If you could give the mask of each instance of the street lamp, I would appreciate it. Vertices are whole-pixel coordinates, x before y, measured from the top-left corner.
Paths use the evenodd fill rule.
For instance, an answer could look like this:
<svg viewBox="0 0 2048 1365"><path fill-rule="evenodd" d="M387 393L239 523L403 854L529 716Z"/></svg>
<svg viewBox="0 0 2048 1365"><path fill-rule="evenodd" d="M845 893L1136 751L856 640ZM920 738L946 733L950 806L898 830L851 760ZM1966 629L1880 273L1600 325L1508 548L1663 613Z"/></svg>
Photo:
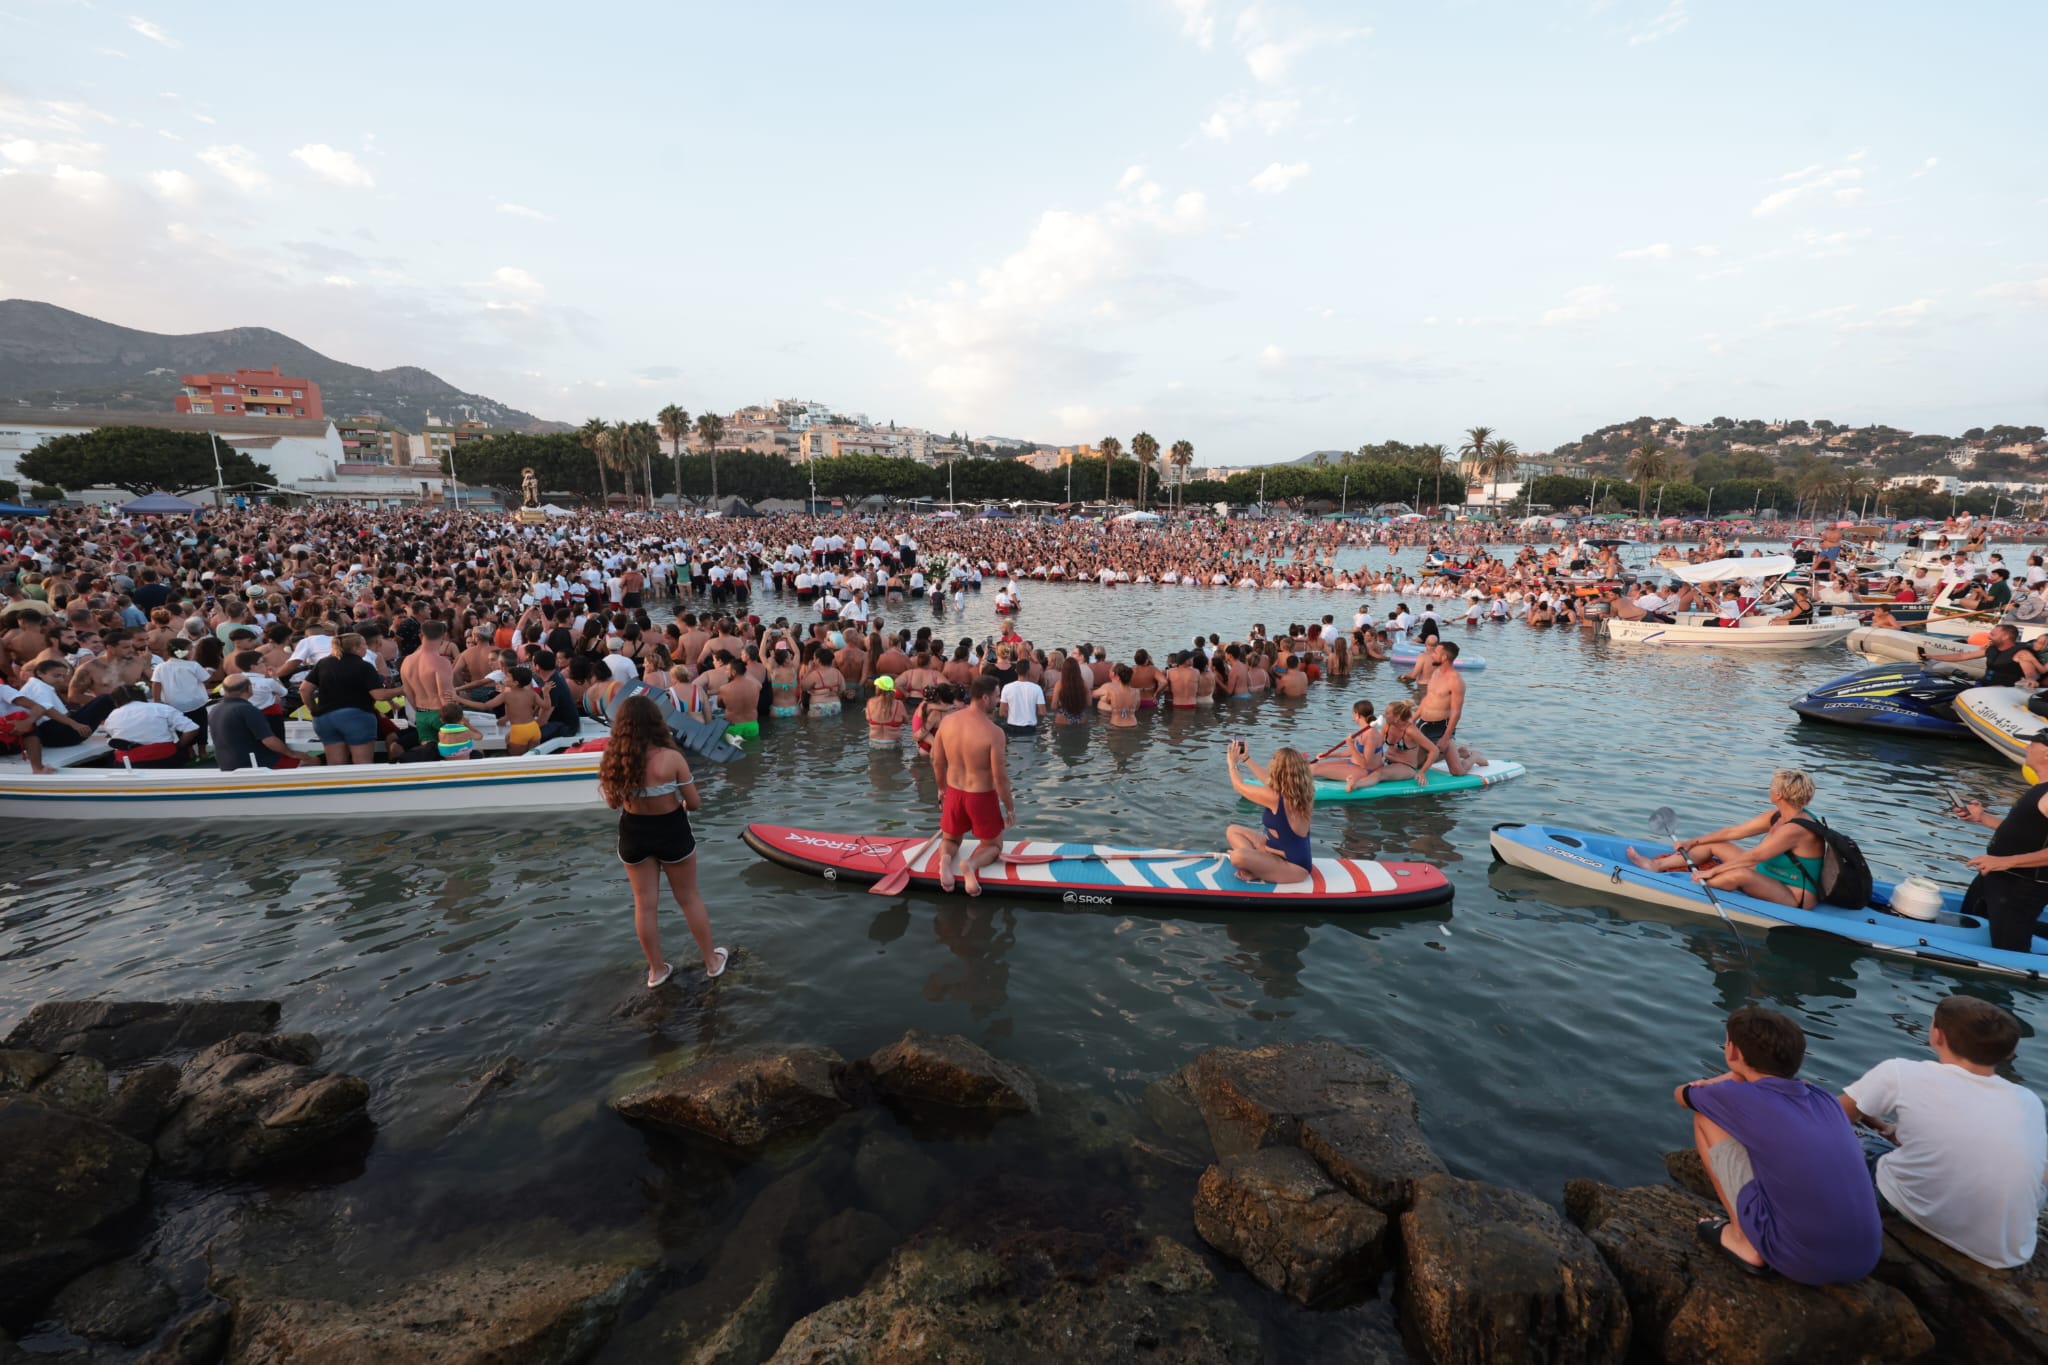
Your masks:
<svg viewBox="0 0 2048 1365"><path fill-rule="evenodd" d="M1343 477L1340 495L1340 517L1348 513L1348 471Z"/></svg>
<svg viewBox="0 0 2048 1365"><path fill-rule="evenodd" d="M223 508L224 483L216 433L209 429L208 431L216 474L216 510Z"/></svg>

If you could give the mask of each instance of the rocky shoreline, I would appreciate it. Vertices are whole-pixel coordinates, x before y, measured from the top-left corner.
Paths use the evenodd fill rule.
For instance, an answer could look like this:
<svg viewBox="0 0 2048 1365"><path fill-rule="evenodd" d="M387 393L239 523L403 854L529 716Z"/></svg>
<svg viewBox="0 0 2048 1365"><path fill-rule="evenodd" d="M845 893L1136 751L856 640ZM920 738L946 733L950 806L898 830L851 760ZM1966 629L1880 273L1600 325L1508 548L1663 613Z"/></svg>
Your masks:
<svg viewBox="0 0 2048 1365"><path fill-rule="evenodd" d="M1409 1085L1371 1055L1327 1041L1208 1051L1147 1088L1141 1113L1118 1115L955 1036L913 1031L862 1059L810 1044L689 1053L617 1090L608 1123L632 1123L674 1189L612 1220L473 1225L405 1249L337 1214L373 1138L367 1081L320 1070L317 1040L279 1030L280 1006L260 1002L60 1002L38 1006L0 1045L0 1362L463 1362L546 1365L593 1359L816 1365L904 1361L1137 1361L1714 1362L2048 1361L2048 1270L1989 1271L1895 1220L1873 1278L1823 1290L1749 1277L1692 1237L1712 1195L1692 1152L1667 1158L1671 1184L1624 1189L1572 1180L1559 1204L1449 1172L1427 1142ZM163 1246L169 1209L208 1208L181 1258ZM518 1080L510 1060L479 1079L471 1105ZM282 1197L263 1197L265 1181L297 1181Z"/></svg>

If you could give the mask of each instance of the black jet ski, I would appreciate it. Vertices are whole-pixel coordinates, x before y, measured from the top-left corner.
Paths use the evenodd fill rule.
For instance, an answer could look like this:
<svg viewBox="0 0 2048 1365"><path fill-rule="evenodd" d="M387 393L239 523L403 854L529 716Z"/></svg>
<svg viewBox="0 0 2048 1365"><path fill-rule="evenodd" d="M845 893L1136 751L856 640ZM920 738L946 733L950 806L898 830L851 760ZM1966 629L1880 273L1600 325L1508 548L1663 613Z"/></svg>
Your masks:
<svg viewBox="0 0 2048 1365"><path fill-rule="evenodd" d="M1805 720L1934 737L1967 738L1971 733L1954 710L1955 699L1965 690L1983 685L1980 680L1939 664L1887 663L1835 679L1791 703L1791 708Z"/></svg>

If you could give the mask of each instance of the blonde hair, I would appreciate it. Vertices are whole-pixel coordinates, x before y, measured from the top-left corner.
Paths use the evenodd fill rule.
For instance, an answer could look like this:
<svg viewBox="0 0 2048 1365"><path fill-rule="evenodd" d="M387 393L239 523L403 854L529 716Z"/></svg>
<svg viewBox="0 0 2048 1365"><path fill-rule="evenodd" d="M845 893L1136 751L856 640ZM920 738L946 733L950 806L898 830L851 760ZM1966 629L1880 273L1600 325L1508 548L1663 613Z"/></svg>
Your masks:
<svg viewBox="0 0 2048 1365"><path fill-rule="evenodd" d="M1385 713L1385 720L1391 724L1399 724L1407 721L1412 713L1413 709L1412 703L1405 700L1398 700L1389 704Z"/></svg>
<svg viewBox="0 0 2048 1365"><path fill-rule="evenodd" d="M1781 798L1803 808L1811 803L1815 794L1815 785L1811 777L1800 769L1780 769L1773 772L1770 790L1773 798Z"/></svg>
<svg viewBox="0 0 2048 1365"><path fill-rule="evenodd" d="M1268 768L1268 776L1272 789L1277 792L1288 810L1305 815L1309 814L1314 801L1314 779L1307 758L1296 749L1282 747L1275 752Z"/></svg>

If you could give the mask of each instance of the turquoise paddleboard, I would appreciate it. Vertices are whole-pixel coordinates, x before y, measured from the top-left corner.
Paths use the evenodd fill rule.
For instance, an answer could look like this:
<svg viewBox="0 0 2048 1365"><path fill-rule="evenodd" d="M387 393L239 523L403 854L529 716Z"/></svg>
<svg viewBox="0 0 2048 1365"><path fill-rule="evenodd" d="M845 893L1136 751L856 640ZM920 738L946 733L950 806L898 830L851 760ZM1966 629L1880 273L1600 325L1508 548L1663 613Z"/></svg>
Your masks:
<svg viewBox="0 0 2048 1365"><path fill-rule="evenodd" d="M1324 779L1316 781L1316 804L1436 795L1482 788L1522 776L1526 770L1519 762L1490 762L1461 775L1453 776L1441 763L1432 768L1427 786L1419 786L1414 779L1385 781L1346 792L1343 782Z"/></svg>

